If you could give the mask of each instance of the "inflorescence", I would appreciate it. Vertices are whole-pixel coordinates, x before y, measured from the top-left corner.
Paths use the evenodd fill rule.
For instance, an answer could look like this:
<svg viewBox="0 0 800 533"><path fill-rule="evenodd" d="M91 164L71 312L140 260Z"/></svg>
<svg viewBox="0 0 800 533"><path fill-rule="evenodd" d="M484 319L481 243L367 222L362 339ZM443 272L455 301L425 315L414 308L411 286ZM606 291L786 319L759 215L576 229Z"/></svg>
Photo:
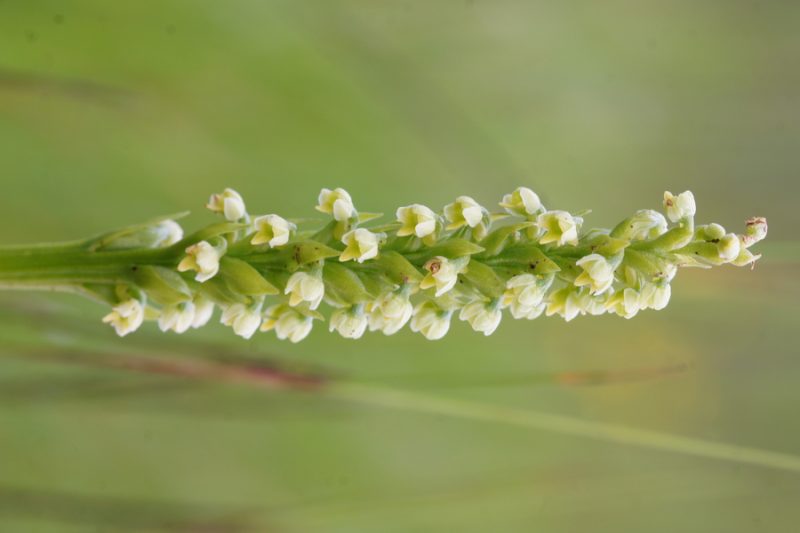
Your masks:
<svg viewBox="0 0 800 533"><path fill-rule="evenodd" d="M680 266L751 265L760 258L749 249L767 235L765 218L749 218L742 234L728 233L720 224L694 225L695 201L692 192L664 193L664 215L654 210L639 210L611 229L584 229L583 217L560 210L547 210L533 191L523 186L502 198L500 211L490 211L468 196L460 196L439 213L419 203L398 208L394 223L369 226L380 215L358 212L349 193L342 189L322 189L316 209L331 219L319 229L303 229L309 223L272 214L251 217L240 194L231 189L212 195L206 207L226 219L186 237L173 217L117 231L49 251L19 249L5 252L5 264L0 269L0 287L48 287L77 291L112 304L113 310L103 318L121 337L138 329L145 320L156 320L161 330L181 333L207 324L217 307L222 309L221 321L241 337L250 338L258 331L275 331L279 338L297 342L307 337L315 321L328 320L329 329L347 338L360 338L367 329L391 335L406 326L432 340L444 337L454 315L485 335L495 332L506 309L516 320L558 315L569 321L580 315L612 313L630 319L643 309L664 309L671 296L670 283ZM332 310L322 312L324 302Z"/></svg>

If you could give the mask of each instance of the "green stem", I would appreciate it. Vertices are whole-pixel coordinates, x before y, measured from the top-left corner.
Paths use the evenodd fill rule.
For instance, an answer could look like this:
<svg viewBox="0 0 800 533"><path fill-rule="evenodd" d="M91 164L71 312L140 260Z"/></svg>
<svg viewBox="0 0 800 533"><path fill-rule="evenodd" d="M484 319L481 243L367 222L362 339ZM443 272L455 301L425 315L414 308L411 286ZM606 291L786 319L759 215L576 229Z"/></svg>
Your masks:
<svg viewBox="0 0 800 533"><path fill-rule="evenodd" d="M100 284L132 283L132 273L140 265L155 265L174 266L178 259L173 249L145 249L114 251L88 251L73 243L64 244L5 247L0 248L0 288L62 288L66 286L78 286L89 283Z"/></svg>

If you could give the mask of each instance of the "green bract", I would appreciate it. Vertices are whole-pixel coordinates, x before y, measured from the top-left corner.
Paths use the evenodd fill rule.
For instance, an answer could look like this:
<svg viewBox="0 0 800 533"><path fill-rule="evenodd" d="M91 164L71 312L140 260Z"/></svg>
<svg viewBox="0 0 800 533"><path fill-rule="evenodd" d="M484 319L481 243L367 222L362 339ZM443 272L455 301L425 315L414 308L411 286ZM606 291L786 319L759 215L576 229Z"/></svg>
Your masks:
<svg viewBox="0 0 800 533"><path fill-rule="evenodd" d="M665 216L654 210L640 210L610 229L583 229L584 218L562 210L547 210L533 191L522 186L499 202L504 211L491 212L468 196L460 196L439 213L419 203L396 209L396 221L371 224L379 215L358 212L348 191L323 189L316 209L331 218L320 227L274 214L250 216L241 195L231 189L211 196L207 208L226 218L184 237L182 228L171 218L162 218L75 243L0 249L0 288L67 290L111 304L112 309L103 319L121 336L137 330L144 321L155 320L163 331L183 332L207 324L217 306L222 309L222 322L247 339L258 331L275 331L279 338L298 342L308 335L315 320L329 320L329 329L349 338L359 338L367 329L391 335L410 323L411 329L435 340L445 335L454 315L486 335L495 331L505 311L518 320L558 314L569 321L579 315L613 313L630 319L643 309L663 309L670 299L670 282L681 266L749 265L760 258L748 249L767 236L767 220L757 217L747 220L744 234L729 233L719 224L694 226L695 202L691 192L664 195Z"/></svg>

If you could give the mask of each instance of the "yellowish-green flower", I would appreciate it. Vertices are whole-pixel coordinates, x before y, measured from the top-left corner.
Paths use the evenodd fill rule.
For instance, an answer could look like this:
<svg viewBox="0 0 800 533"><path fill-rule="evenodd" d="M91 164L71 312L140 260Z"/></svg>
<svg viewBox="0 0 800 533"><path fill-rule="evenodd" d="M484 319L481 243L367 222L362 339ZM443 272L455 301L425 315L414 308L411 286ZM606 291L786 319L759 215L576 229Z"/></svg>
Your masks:
<svg viewBox="0 0 800 533"><path fill-rule="evenodd" d="M580 314L583 310L583 304L580 292L574 287L569 286L552 293L547 303L546 316L552 316L556 314L560 315L568 322L572 320Z"/></svg>
<svg viewBox="0 0 800 533"><path fill-rule="evenodd" d="M438 297L453 289L458 279L458 275L465 269L468 260L460 259L452 261L445 257L441 256L436 256L425 263L424 268L428 273L420 283L420 289L426 289L435 287L435 296Z"/></svg>
<svg viewBox="0 0 800 533"><path fill-rule="evenodd" d="M306 338L312 329L313 325L313 318L305 315L293 308L285 304L276 304L266 309L264 313L264 319L261 325L260 330L264 332L274 330L279 340L288 340L293 343L297 343Z"/></svg>
<svg viewBox="0 0 800 533"><path fill-rule="evenodd" d="M483 222L484 215L488 214L485 208L484 208L469 196L459 196L454 202L445 206L444 213L446 218L449 223L446 227L448 231L458 229L466 225L471 228L475 228Z"/></svg>
<svg viewBox="0 0 800 533"><path fill-rule="evenodd" d="M292 234L296 229L296 225L277 215L272 214L257 217L253 223L256 229L256 231L251 240L251 244L256 245L267 244L272 248L287 244Z"/></svg>
<svg viewBox="0 0 800 533"><path fill-rule="evenodd" d="M537 194L527 187L519 187L512 193L504 195L502 202L499 205L505 209L509 214L521 216L531 216L545 210Z"/></svg>
<svg viewBox="0 0 800 533"><path fill-rule="evenodd" d="M294 307L303 302L307 302L310 309L315 310L320 304L323 298L325 290L324 283L319 275L300 271L295 273L289 278L284 292L289 296L289 304Z"/></svg>
<svg viewBox="0 0 800 533"><path fill-rule="evenodd" d="M429 340L438 340L445 336L449 330L452 311L441 309L434 301L426 300L416 306L410 323L410 327L412 331L422 333Z"/></svg>
<svg viewBox="0 0 800 533"><path fill-rule="evenodd" d="M193 271L197 272L195 280L202 283L215 276L219 270L219 262L221 257L219 251L207 241L202 241L188 247L185 251L187 255L182 259L177 268L179 272Z"/></svg>
<svg viewBox="0 0 800 533"><path fill-rule="evenodd" d="M661 235L667 231L668 225L666 219L661 213L648 209L637 211L631 219L624 235L631 240L637 241L653 239Z"/></svg>
<svg viewBox="0 0 800 533"><path fill-rule="evenodd" d="M396 291L384 294L374 301L367 304L366 308L369 314L369 331L381 330L385 335L392 335L401 329L410 319L413 313L413 306L410 301L408 295L403 291Z"/></svg>
<svg viewBox="0 0 800 533"><path fill-rule="evenodd" d="M537 226L539 227L541 235L538 241L542 244L556 243L559 247L568 244L573 245L577 245L578 241L578 234L579 220L566 211L560 211L556 210L547 212L539 215L537 219Z"/></svg>
<svg viewBox="0 0 800 533"><path fill-rule="evenodd" d="M473 330L483 333L486 336L491 335L497 328L502 318L502 314L498 305L488 304L481 301L476 301L463 306L459 315L460 320L469 322Z"/></svg>
<svg viewBox="0 0 800 533"><path fill-rule="evenodd" d="M333 312L330 318L329 331L336 331L343 337L351 339L357 339L361 337L366 330L368 323L368 318L364 312L363 305L356 305L349 308L339 309Z"/></svg>
<svg viewBox="0 0 800 533"><path fill-rule="evenodd" d="M691 191L686 191L676 196L667 190L664 194L664 205L667 216L672 222L678 222L685 219L694 217L696 212L696 205L694 197Z"/></svg>
<svg viewBox="0 0 800 533"><path fill-rule="evenodd" d="M438 217L432 210L425 206L420 204L413 204L411 205L398 208L396 213L397 219L401 225L400 229L397 232L397 236L401 237L413 235L421 239L434 236L436 229Z"/></svg>
<svg viewBox="0 0 800 533"><path fill-rule="evenodd" d="M262 322L262 318L260 310L260 305L250 306L240 303L236 303L230 305L224 309L221 317L221 321L224 325L232 327L235 334L246 339L251 338L259 328Z"/></svg>
<svg viewBox="0 0 800 533"><path fill-rule="evenodd" d="M605 257L599 254L590 254L578 260L575 264L582 268L583 272L578 276L574 283L577 286L589 285L590 294L600 295L610 289L614 281L614 268Z"/></svg>
<svg viewBox="0 0 800 533"><path fill-rule="evenodd" d="M506 289L503 296L503 306L509 308L514 319L532 319L538 317L544 309L543 300L549 287L552 282L552 276L548 279L542 279L532 274L527 273L514 276L506 282Z"/></svg>
<svg viewBox="0 0 800 533"><path fill-rule="evenodd" d="M210 199L206 206L211 211L224 214L225 218L230 221L235 222L245 217L247 213L244 201L241 195L235 190L230 188L226 188L223 193L211 195Z"/></svg>
<svg viewBox="0 0 800 533"><path fill-rule="evenodd" d="M628 287L609 296L606 306L607 309L627 319L633 318L642 307L642 299L640 294L635 289Z"/></svg>
<svg viewBox="0 0 800 533"><path fill-rule="evenodd" d="M323 188L320 193L316 209L321 212L332 215L335 220L341 222L347 221L357 214L350 194L345 190L341 188L337 188L333 190Z"/></svg>
<svg viewBox="0 0 800 533"><path fill-rule="evenodd" d="M342 238L342 242L347 246L340 256L338 260L343 261L355 260L360 263L378 256L380 240L380 235L363 228L358 228L348 232Z"/></svg>
<svg viewBox="0 0 800 533"><path fill-rule="evenodd" d="M136 299L128 299L113 307L112 311L103 318L103 322L111 325L119 336L124 336L137 330L142 324L144 320L144 307L140 301Z"/></svg>

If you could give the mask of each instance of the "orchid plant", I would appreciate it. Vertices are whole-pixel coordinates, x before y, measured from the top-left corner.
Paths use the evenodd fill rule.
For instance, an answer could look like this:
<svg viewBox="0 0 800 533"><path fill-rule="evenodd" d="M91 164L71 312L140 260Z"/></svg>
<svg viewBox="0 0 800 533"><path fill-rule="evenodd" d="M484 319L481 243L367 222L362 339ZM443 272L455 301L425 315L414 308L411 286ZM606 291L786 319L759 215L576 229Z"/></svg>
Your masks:
<svg viewBox="0 0 800 533"><path fill-rule="evenodd" d="M664 309L671 296L670 283L680 267L708 267L725 264L752 265L760 258L749 249L767 235L767 220L759 217L748 219L742 234L729 233L719 224L695 225L695 201L692 192L664 193L664 213L647 209L638 211L610 229L584 229L584 217L561 210L547 210L533 190L521 187L503 197L498 210L489 210L468 196L461 196L438 212L420 203L398 208L395 221L378 225L379 214L358 212L350 194L341 188L321 190L316 208L330 220L311 228L308 221L286 219L276 213L251 217L241 195L231 188L210 197L207 208L225 219L185 236L174 215L73 243L0 248L0 288L61 290L74 292L108 304L112 310L103 318L121 337L137 330L146 320L156 321L161 330L179 333L208 324L217 308L221 308L221 321L241 337L250 338L258 331L274 331L279 338L297 342L307 337L315 321L328 321L329 329L347 338L359 338L368 330L391 335L407 326L433 341L447 334L453 316L469 323L474 330L490 336L497 328L506 310L516 320L558 315L569 321L578 316L611 313L630 319L643 309Z"/></svg>

